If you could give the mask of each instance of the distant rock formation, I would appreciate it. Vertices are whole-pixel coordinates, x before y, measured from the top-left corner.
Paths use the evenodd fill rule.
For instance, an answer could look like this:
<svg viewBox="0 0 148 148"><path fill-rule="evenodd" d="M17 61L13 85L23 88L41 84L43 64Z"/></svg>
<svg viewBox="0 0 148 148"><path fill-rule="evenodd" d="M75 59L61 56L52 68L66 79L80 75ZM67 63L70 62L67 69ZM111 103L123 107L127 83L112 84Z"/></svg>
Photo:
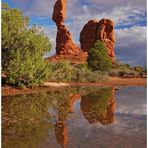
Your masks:
<svg viewBox="0 0 148 148"><path fill-rule="evenodd" d="M113 63L115 60L115 54L114 49L115 41L114 24L112 20L107 19L103 19L99 21L99 22L95 20L91 20L86 24L85 25L82 30L80 34L80 38L81 48L83 51L87 51L94 46L95 42L98 40L103 41L107 49L108 54L111 58Z"/></svg>

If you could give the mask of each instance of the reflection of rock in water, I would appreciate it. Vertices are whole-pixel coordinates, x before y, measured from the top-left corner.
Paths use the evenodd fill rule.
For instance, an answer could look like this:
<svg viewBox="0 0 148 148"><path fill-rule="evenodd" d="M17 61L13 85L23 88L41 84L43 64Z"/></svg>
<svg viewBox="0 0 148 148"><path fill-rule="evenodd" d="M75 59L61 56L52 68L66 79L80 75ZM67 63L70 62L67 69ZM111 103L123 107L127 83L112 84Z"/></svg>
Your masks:
<svg viewBox="0 0 148 148"><path fill-rule="evenodd" d="M114 88L109 88L111 89L101 89L100 91L93 93L91 93L87 95L81 97L81 110L84 116L89 122L90 123L97 123L99 122L105 125L108 124L112 123L114 120L115 105L115 101L114 92L115 92Z"/></svg>
<svg viewBox="0 0 148 148"><path fill-rule="evenodd" d="M59 103L58 112L58 119L54 127L55 132L55 136L58 144L60 144L62 148L66 148L67 147L68 139L67 126L65 122L67 118L70 111L72 111L73 107L74 104L76 100L80 98L80 95L79 94L75 94L71 96L70 99L71 100L64 99L64 102L63 99L61 103L60 101L62 100L59 100L58 105Z"/></svg>
<svg viewBox="0 0 148 148"><path fill-rule="evenodd" d="M56 139L58 144L60 144L62 148L66 148L67 146L68 139L67 126L65 123L61 123L61 125L58 124L60 123L57 123L54 128L55 129L55 133Z"/></svg>
<svg viewBox="0 0 148 148"><path fill-rule="evenodd" d="M81 95L80 97L80 94L75 94L71 96L70 101L70 111L74 110L73 109L74 104L76 100L80 99Z"/></svg>

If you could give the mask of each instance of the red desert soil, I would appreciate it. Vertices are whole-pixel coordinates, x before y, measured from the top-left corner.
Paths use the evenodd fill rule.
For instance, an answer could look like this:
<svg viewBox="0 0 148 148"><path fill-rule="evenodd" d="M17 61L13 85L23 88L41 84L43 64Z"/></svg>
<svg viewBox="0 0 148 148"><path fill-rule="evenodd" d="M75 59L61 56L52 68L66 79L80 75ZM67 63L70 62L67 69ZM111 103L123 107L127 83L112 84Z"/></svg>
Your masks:
<svg viewBox="0 0 148 148"><path fill-rule="evenodd" d="M26 88L28 89L19 89L5 85L6 86L2 86L2 96L13 96L17 95L26 94L36 93L43 90L48 90L54 87L58 87L73 86L104 86L113 87L130 86L146 86L146 78L123 78L113 77L109 77L109 79L105 81L96 83L79 83L75 82L65 83L58 83L46 82L43 86L45 87L40 87L32 89Z"/></svg>

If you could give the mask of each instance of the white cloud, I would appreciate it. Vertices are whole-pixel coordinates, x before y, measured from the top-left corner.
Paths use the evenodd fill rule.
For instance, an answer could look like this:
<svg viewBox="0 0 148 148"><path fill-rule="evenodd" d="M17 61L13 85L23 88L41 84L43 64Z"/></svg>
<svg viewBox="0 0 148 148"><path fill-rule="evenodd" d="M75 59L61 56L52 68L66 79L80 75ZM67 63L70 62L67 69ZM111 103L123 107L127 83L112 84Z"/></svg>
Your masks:
<svg viewBox="0 0 148 148"><path fill-rule="evenodd" d="M118 29L115 30L116 34L116 37L118 45L116 46L121 47L130 46L134 44L145 44L146 42L146 35L147 27L145 26L134 26L130 28Z"/></svg>
<svg viewBox="0 0 148 148"><path fill-rule="evenodd" d="M50 55L51 55L55 54L56 50L55 52L56 42L56 37L57 31L56 26L51 26L53 27L47 26L46 26L42 27L42 28L46 36L47 35L48 36L52 45L52 49L50 53ZM47 54L49 54L48 52Z"/></svg>
<svg viewBox="0 0 148 148"><path fill-rule="evenodd" d="M144 26L134 26L134 27L122 29L119 29L115 30L116 36L116 51L117 57L123 61L123 62L128 63L133 65L137 65L139 64L145 66L146 64L146 34L147 28Z"/></svg>

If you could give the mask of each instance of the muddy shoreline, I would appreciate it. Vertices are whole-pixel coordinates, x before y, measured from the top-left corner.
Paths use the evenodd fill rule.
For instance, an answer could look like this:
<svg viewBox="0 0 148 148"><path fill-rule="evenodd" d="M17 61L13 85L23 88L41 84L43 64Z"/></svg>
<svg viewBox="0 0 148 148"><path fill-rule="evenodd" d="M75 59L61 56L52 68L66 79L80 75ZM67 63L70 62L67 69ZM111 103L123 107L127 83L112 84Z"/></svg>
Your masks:
<svg viewBox="0 0 148 148"><path fill-rule="evenodd" d="M60 89L64 87L71 86L95 86L110 87L114 87L131 86L145 86L146 88L146 78L123 78L113 77L109 77L109 79L105 81L94 83L87 82L81 83L77 82L61 83L46 82L42 87L35 88L31 89L32 88L20 89L16 88L6 85L2 86L1 90L2 94L2 97L7 96L13 96L27 94L37 93L41 91L43 91L50 90L54 88L55 89Z"/></svg>

